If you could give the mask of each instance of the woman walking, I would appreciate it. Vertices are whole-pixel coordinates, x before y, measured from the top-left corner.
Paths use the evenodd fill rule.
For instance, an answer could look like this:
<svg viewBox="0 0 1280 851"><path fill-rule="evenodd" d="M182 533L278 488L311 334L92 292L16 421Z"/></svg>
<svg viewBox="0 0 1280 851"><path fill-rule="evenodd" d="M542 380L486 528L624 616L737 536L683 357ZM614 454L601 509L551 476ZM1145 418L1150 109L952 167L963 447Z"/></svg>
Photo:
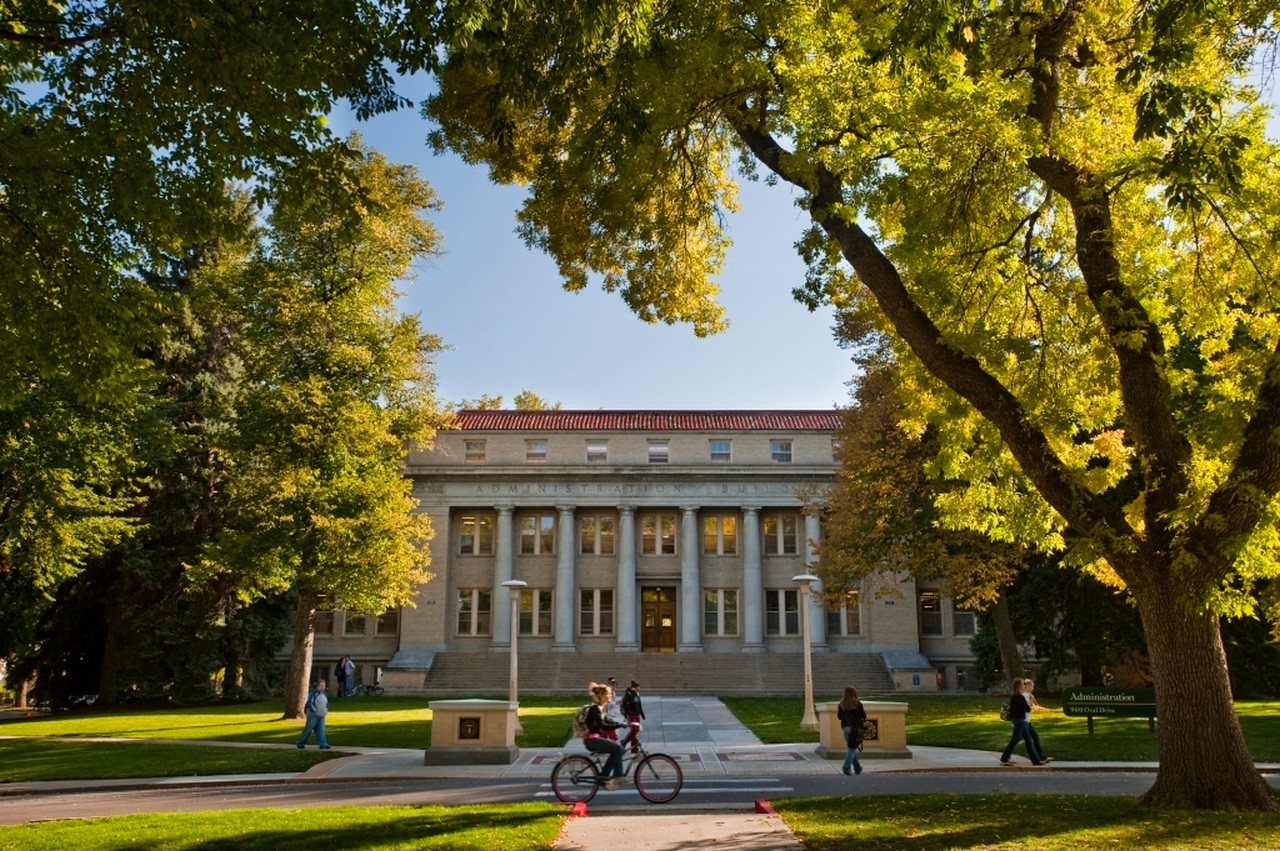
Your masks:
<svg viewBox="0 0 1280 851"><path fill-rule="evenodd" d="M1029 714L1031 710L1030 704L1023 690L1024 682L1022 678L1017 678L1012 681L1010 694L1008 698L1008 719L1013 727L1010 741L1000 757L1001 765L1012 766L1011 756L1020 741L1025 741L1029 757L1033 765L1042 765L1046 762L1027 730Z"/></svg>
<svg viewBox="0 0 1280 851"><path fill-rule="evenodd" d="M864 737L864 726L867 716L855 686L845 686L843 697L837 708L837 716L846 741L847 750L842 772L849 776L852 768L854 774L859 775L863 772L858 757L858 752Z"/></svg>

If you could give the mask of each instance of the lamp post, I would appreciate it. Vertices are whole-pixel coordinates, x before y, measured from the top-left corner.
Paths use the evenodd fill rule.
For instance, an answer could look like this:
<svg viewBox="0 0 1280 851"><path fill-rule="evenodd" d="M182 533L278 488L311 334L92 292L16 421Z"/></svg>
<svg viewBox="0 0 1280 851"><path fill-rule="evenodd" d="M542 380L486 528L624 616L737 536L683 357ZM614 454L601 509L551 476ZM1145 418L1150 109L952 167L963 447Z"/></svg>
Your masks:
<svg viewBox="0 0 1280 851"><path fill-rule="evenodd" d="M519 604L522 590L527 587L527 582L520 580L508 580L501 585L509 589L511 609L510 626L509 702L514 705L518 703L518 656L517 647ZM521 733L522 729L519 723L517 710L515 728L517 734Z"/></svg>
<svg viewBox="0 0 1280 851"><path fill-rule="evenodd" d="M793 581L800 583L800 598L799 602L801 619L803 651L804 695L805 704L801 727L806 730L816 730L818 726L814 705L810 639L810 606L811 584L820 580L817 576L810 574L804 574L793 577Z"/></svg>

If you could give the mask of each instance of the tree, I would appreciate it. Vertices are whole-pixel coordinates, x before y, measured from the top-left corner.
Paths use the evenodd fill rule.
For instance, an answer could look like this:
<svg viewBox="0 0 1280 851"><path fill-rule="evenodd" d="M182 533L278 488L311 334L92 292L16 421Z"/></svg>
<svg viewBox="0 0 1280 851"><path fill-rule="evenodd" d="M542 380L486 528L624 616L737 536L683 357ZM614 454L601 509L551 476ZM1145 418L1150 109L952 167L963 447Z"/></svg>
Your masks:
<svg viewBox="0 0 1280 851"><path fill-rule="evenodd" d="M438 236L422 214L437 205L434 194L411 167L393 165L366 149L353 172L352 194L361 200L353 209L301 185L284 194L270 214L269 231L235 279L244 307L246 385L238 409L237 429L222 446L232 465L226 526L198 574L205 582L218 575L233 576L246 599L291 588L297 589L285 717L301 716L312 664L315 613L322 601L331 608L376 614L411 602L413 587L427 580L429 520L418 513L402 466L408 442L429 440L439 420L428 359L440 342L420 329L416 316L402 316L395 310L396 284L415 260L436 250Z"/></svg>
<svg viewBox="0 0 1280 851"><path fill-rule="evenodd" d="M0 374L59 374L81 397L95 399L126 394L150 367L140 353L153 342L161 315L139 268L163 273L167 257L211 237L231 202L225 190L231 181L251 185L265 203L285 181L307 180L317 193L330 188L340 195L351 150L332 137L324 118L342 100L363 117L408 104L394 89L391 67L406 72L423 66L431 47L404 35L406 21L421 13L410 5L359 1L316 4L208 3L201 0L146 0L125 4L88 0L56 4L41 0L14 0L0 10L0 138L5 139L0 171ZM17 386L0 384L0 406L12 402Z"/></svg>
<svg viewBox="0 0 1280 851"><path fill-rule="evenodd" d="M1218 615L1251 613L1257 581L1276 574L1276 496L1280 489L1280 336L1274 279L1279 261L1276 148L1263 136L1263 113L1244 81L1255 47L1270 36L1273 4L1091 1L1040 4L741 2L603 2L582 4L531 2L489 18L445 9L436 30L449 45L429 112L440 124L431 141L489 166L495 180L530 186L519 220L525 240L555 257L568 289L581 289L595 276L646 320L682 321L707 334L722 324L714 282L726 241L721 215L736 206L734 164L795 186L813 226L799 244L811 270L800 297L831 300L893 335L907 422L938 430L937 471L963 486L938 501L949 521L1006 542L1063 551L1071 563L1128 589L1141 615L1160 711L1159 772L1142 801L1152 806L1274 809L1278 804L1254 767L1233 711Z"/></svg>

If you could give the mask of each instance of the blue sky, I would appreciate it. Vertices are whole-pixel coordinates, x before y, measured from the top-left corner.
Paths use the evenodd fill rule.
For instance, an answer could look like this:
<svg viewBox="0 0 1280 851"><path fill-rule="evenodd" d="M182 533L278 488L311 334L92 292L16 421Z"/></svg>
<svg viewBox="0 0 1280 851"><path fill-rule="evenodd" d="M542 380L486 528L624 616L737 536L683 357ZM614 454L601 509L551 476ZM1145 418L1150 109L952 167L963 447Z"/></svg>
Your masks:
<svg viewBox="0 0 1280 851"><path fill-rule="evenodd" d="M617 297L594 287L578 294L564 291L551 259L526 247L514 232L514 214L525 194L521 188L493 186L483 167L468 166L455 157L437 157L425 146L426 124L412 109L357 125L342 116L333 117L333 129L341 135L356 126L369 144L396 162L414 163L440 196L445 207L431 218L444 237L443 254L420 265L416 281L406 282L402 309L420 314L424 328L453 347L437 357L437 394L445 401L504 395L506 408L523 388L570 409L824 409L847 403L853 369L848 353L837 347L831 333L833 318L829 308L812 313L790 297L791 290L803 281L804 268L793 247L805 223L787 188L750 184L743 187L743 211L728 220L733 244L719 285L730 323L729 331L708 339L697 339L688 326L645 325Z"/></svg>

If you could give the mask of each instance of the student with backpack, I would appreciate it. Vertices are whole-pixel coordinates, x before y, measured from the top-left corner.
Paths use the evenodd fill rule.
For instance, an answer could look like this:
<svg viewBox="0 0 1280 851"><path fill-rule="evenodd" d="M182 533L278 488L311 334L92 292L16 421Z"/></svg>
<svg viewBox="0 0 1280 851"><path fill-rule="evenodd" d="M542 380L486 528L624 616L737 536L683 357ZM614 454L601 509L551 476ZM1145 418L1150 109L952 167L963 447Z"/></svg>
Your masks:
<svg viewBox="0 0 1280 851"><path fill-rule="evenodd" d="M639 684L633 679L621 699L621 710L625 719L629 722L630 728L626 736L620 743L625 750L629 743L632 754L639 752L638 732L640 721L646 718L639 692Z"/></svg>
<svg viewBox="0 0 1280 851"><path fill-rule="evenodd" d="M584 743L588 751L608 755L599 777L599 782L608 790L615 790L621 782L623 773L623 746L614 739L607 738L605 734L627 725L614 722L607 719L605 707L612 696L612 689L607 685L592 683L589 689L594 702L588 705L585 715L586 734L584 738Z"/></svg>
<svg viewBox="0 0 1280 851"><path fill-rule="evenodd" d="M311 734L314 730L320 750L329 749L325 728L325 720L328 710L328 699L326 693L326 683L325 679L320 679L309 693L304 709L306 717L306 724L299 739L296 743L297 748L304 749Z"/></svg>

